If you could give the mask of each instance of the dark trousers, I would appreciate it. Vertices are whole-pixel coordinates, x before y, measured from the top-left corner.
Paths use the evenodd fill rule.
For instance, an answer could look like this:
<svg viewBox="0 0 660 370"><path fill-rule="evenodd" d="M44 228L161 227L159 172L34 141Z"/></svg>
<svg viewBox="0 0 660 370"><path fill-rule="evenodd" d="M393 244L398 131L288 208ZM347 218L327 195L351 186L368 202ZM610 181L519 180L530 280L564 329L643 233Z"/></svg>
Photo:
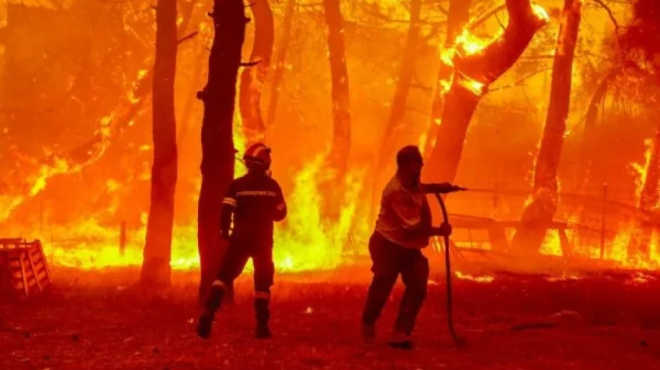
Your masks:
<svg viewBox="0 0 660 370"><path fill-rule="evenodd" d="M409 335L412 333L416 320L426 295L429 273L428 261L418 249L409 249L391 242L375 231L369 242L369 249L373 265L372 270L374 276L368 292L368 296L362 319L364 325L373 326L377 320L400 274L405 287L404 293L400 304L398 316L394 327L395 331L403 332Z"/></svg>
<svg viewBox="0 0 660 370"><path fill-rule="evenodd" d="M256 241L245 238L236 237L232 237L213 286L212 292L206 304L207 310L214 312L218 309L223 297L228 289L233 286L233 282L242 272L249 258L252 258L254 269L254 281L255 297L254 306L256 313L256 317L259 322L263 322L269 320L269 310L270 288L273 284L274 272L274 264L272 258L273 245L272 240L266 241Z"/></svg>

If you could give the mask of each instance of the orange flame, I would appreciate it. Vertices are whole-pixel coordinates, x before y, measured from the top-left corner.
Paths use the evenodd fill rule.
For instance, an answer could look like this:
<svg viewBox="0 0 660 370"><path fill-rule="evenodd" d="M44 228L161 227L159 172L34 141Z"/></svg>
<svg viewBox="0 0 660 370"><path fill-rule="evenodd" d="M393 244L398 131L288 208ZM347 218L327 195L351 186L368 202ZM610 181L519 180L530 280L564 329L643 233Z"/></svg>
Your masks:
<svg viewBox="0 0 660 370"><path fill-rule="evenodd" d="M480 283L491 283L495 280L494 277L487 275L479 276L475 277L475 276L469 274L465 274L459 271L454 271L455 274L458 279L464 280L468 280Z"/></svg>

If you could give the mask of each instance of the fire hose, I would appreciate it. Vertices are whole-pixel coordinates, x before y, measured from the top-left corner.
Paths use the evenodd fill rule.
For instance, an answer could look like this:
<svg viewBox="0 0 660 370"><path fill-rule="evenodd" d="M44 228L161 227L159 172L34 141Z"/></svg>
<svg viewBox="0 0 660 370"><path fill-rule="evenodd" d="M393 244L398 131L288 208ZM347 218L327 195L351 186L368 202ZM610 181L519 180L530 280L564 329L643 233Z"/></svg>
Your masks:
<svg viewBox="0 0 660 370"><path fill-rule="evenodd" d="M448 329L454 341L457 345L461 345L465 344L465 340L461 337L458 336L454 328L453 321L452 285L452 272L451 268L449 235L446 234L443 236L445 248L446 281L447 286L446 291L446 297L447 295L446 304L448 325ZM440 194L438 193L434 193L440 205L442 211L444 223L449 224L448 212L445 204ZM456 189L460 191L469 190L464 188Z"/></svg>

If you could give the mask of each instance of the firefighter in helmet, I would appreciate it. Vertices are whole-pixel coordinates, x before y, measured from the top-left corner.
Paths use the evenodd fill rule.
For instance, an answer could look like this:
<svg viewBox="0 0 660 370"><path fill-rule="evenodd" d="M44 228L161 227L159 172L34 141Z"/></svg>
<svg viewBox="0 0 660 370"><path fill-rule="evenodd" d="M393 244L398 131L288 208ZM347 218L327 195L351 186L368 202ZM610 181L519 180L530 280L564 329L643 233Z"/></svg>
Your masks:
<svg viewBox="0 0 660 370"><path fill-rule="evenodd" d="M405 288L394 327L393 337L388 343L395 348L408 348L412 345L411 336L417 316L421 308L426 295L429 272L428 261L420 251L428 245L430 236L450 235L452 231L450 224L443 224L439 227L432 227L430 209L425 195L429 193L448 193L462 189L449 183L423 184L420 181L423 159L417 146L406 146L397 153L397 171L383 191L379 213L374 231L369 242L369 250L372 261L373 279L368 291L368 295L362 318L363 327L362 334L365 340L373 340L376 334L375 324L400 274Z"/></svg>
<svg viewBox="0 0 660 370"><path fill-rule="evenodd" d="M212 285L211 293L205 304L205 309L198 321L198 335L203 338L209 338L215 313L220 307L223 297L233 282L241 273L250 257L253 261L254 273L254 307L256 314L256 337L262 340L271 336L268 324L269 313L270 288L273 284L274 264L272 259L274 222L283 220L287 213L287 206L278 182L270 177L270 167L271 161L270 148L260 142L248 148L243 158L248 170L247 174L232 181L223 201L220 232L223 239L228 240L228 248L217 276ZM229 231L233 215L233 230Z"/></svg>

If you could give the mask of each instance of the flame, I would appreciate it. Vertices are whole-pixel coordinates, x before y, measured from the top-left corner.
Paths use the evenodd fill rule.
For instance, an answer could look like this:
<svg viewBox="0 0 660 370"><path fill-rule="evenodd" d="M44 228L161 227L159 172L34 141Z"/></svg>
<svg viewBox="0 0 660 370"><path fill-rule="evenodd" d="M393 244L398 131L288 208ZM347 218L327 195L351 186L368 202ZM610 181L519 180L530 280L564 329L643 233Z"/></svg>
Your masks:
<svg viewBox="0 0 660 370"><path fill-rule="evenodd" d="M134 105L140 102L140 98L135 96L135 92L139 89L140 85L148 73L148 69L142 69L138 71L137 79L133 82L132 87L129 91L127 97L130 103Z"/></svg>
<svg viewBox="0 0 660 370"><path fill-rule="evenodd" d="M562 256L561 242L558 230L548 230L545 238L540 250L540 253L543 255Z"/></svg>
<svg viewBox="0 0 660 370"><path fill-rule="evenodd" d="M471 78L465 74L461 74L459 80L458 78L458 83L469 91L478 96L482 96L485 92L486 85L483 83Z"/></svg>
<svg viewBox="0 0 660 370"><path fill-rule="evenodd" d="M559 276L550 276L545 279L550 282L565 281L573 281L581 279L579 277L574 275L568 274L564 272Z"/></svg>
<svg viewBox="0 0 660 370"><path fill-rule="evenodd" d="M342 262L342 247L347 243L355 222L355 213L366 170L349 172L345 180L346 191L339 216L336 221L326 221L321 213L319 184L324 180L322 176L323 155L310 163L297 174L294 189L286 196L289 206L289 215L286 221L276 227L274 253L275 265L279 271L296 271L326 269L334 268ZM104 225L96 218L92 217L72 227L65 226L51 228L49 237L42 237L45 253L53 265L88 269L94 269L118 266L140 266L142 262L143 243L145 239L147 214L142 213L140 227L129 231L125 248L122 253L119 243L120 227L111 228ZM173 269L184 270L198 267L199 263L196 244L197 232L196 223L189 225L176 225L173 232L172 253L171 265ZM115 191L122 185L113 179L106 181L107 188L111 191ZM14 231L20 235L24 230ZM253 269L250 264L247 269Z"/></svg>
<svg viewBox="0 0 660 370"><path fill-rule="evenodd" d="M476 277L469 274L464 274L460 271L456 271L454 272L457 278L463 280L468 280L480 283L491 283L494 281L494 277L488 275L480 276Z"/></svg>
<svg viewBox="0 0 660 370"><path fill-rule="evenodd" d="M546 22L550 21L550 17L546 10L541 6L537 4L532 4L532 10L539 20Z"/></svg>
<svg viewBox="0 0 660 370"><path fill-rule="evenodd" d="M481 38L474 35L466 27L462 32L457 38L454 50L462 55L473 55L481 53L492 41L496 39L501 35L502 31L500 30L498 34L490 38L486 39Z"/></svg>
<svg viewBox="0 0 660 370"><path fill-rule="evenodd" d="M637 203L639 203L647 176L652 154L653 150L653 140L654 139L650 138L644 141L644 143L646 148L644 156L644 163L631 163L630 165L634 171L636 189L635 196L636 194Z"/></svg>
<svg viewBox="0 0 660 370"><path fill-rule="evenodd" d="M349 173L345 181L346 191L338 220L334 222L329 222L322 217L321 208L322 200L319 193L319 184L324 180L321 176L324 156L319 156L302 170L296 177L295 186L288 199L290 213L284 226L276 230L274 255L277 261L287 261L290 266L298 270L316 268L332 268L337 266L341 261L342 248L347 242L352 227L359 194L364 178L365 171L358 171Z"/></svg>

